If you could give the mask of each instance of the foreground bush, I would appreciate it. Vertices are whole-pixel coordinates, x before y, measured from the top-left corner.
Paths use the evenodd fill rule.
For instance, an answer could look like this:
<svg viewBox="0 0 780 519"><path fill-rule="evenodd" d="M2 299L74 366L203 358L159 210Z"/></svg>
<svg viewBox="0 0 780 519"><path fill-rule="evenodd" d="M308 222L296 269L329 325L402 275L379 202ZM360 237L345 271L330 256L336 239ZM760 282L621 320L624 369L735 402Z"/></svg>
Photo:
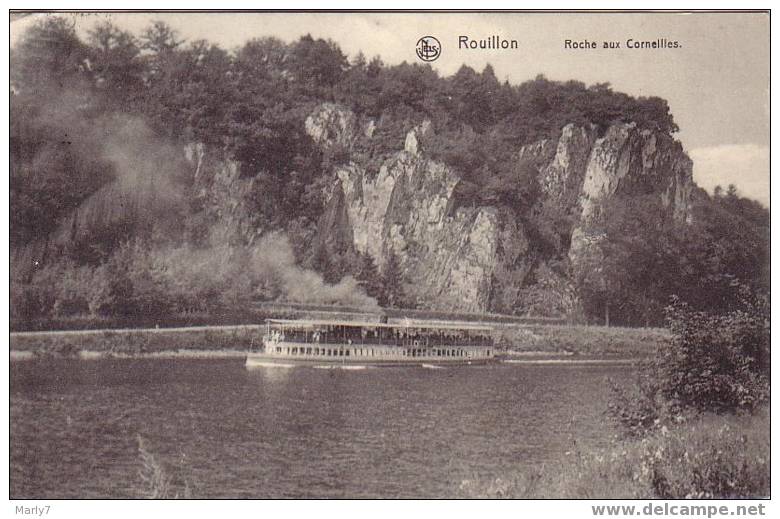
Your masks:
<svg viewBox="0 0 780 519"><path fill-rule="evenodd" d="M751 412L769 400L770 343L770 316L768 298L735 283L737 295L730 311L718 315L694 310L688 305L675 299L666 309L670 338L659 348L655 357L647 362L638 370L636 383L628 387L615 385L609 411L629 436L640 436L655 428L682 420L686 416L704 412L725 413Z"/></svg>
<svg viewBox="0 0 780 519"><path fill-rule="evenodd" d="M769 395L770 323L768 302L766 298L752 293L745 287L741 287L740 297L732 311L718 316L693 310L686 304L676 301L666 309L672 340L661 352L657 362L661 394L679 410L730 412L740 410L752 410L767 400Z"/></svg>
<svg viewBox="0 0 780 519"><path fill-rule="evenodd" d="M706 414L689 423L660 429L642 439L616 440L609 448L592 453L575 453L555 464L496 479L474 479L461 482L460 489L461 497L480 498L618 498L622 499L731 498L756 498L768 496L770 492L770 433L768 409L762 409L753 415L739 416Z"/></svg>

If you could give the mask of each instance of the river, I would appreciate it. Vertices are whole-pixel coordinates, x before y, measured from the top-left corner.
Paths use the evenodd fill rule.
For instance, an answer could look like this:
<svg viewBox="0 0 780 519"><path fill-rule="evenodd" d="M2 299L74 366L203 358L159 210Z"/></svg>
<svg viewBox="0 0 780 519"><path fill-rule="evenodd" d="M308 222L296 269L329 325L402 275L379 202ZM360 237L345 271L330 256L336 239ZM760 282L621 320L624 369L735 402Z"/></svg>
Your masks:
<svg viewBox="0 0 780 519"><path fill-rule="evenodd" d="M606 377L626 379L628 367L588 365L495 365L431 369L408 367L357 370L265 368L246 370L241 359L106 359L98 360L40 360L11 362L10 498L144 498L155 485L143 479L156 473L171 496L202 498L384 497L405 498L457 497L461 481L474 478L493 478L564 460L567 451L604 446L616 431L604 415L609 392Z"/></svg>

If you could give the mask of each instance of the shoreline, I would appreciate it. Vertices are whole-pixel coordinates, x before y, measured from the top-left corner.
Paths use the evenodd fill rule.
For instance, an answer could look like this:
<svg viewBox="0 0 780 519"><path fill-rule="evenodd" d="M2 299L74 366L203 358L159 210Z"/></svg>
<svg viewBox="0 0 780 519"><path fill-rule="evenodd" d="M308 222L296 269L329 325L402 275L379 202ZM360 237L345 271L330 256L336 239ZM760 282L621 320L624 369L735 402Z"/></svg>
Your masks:
<svg viewBox="0 0 780 519"><path fill-rule="evenodd" d="M93 360L110 359L173 359L177 358L192 359L219 359L242 358L246 356L246 351L232 350L177 350L135 353L116 353L104 351L84 350L73 356L39 355L32 351L26 350L9 350L9 358L10 362L29 361L47 359Z"/></svg>
<svg viewBox="0 0 780 519"><path fill-rule="evenodd" d="M91 359L100 358L233 358L245 356L246 352L255 349L262 344L265 325L213 325L173 328L161 328L14 332L10 333L10 361L50 358ZM644 358L651 357L666 338L666 332L656 329L611 328L570 325L531 325L495 329L493 335L496 348L503 351L503 358L511 364L633 364Z"/></svg>
<svg viewBox="0 0 780 519"><path fill-rule="evenodd" d="M233 359L246 357L247 352L238 350L178 350L132 353L118 353L90 350L83 350L72 356L38 355L33 351L9 350L9 358L10 362L17 362L50 359L91 360L114 359ZM629 358L611 358L607 357L585 358L571 358L573 355L565 355L569 358L561 358L561 353L547 352L534 352L534 356L543 358L506 358L499 360L497 364L520 365L633 365L639 363L642 359L637 357Z"/></svg>

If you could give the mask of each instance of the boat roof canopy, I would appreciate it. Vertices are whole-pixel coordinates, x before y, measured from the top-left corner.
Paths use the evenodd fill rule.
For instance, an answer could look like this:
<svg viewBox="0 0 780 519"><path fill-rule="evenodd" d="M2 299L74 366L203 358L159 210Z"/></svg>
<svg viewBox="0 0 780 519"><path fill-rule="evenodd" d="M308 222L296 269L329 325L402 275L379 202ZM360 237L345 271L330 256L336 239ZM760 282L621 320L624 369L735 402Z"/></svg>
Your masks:
<svg viewBox="0 0 780 519"><path fill-rule="evenodd" d="M387 323L364 321L344 321L322 320L305 320L283 319L266 319L267 324L288 325L302 327L333 326L340 326L360 328L392 328L401 329L406 328L429 329L474 331L483 331L488 332L494 329L490 326L479 324L458 324L416 323L412 322L406 323L401 322L391 323Z"/></svg>

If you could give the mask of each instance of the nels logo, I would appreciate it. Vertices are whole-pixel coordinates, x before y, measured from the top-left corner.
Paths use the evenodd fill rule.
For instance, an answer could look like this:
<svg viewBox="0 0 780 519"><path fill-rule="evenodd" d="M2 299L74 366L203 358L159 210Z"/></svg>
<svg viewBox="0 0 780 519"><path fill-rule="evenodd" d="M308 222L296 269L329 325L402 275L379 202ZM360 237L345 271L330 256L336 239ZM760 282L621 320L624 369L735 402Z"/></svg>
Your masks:
<svg viewBox="0 0 780 519"><path fill-rule="evenodd" d="M437 38L430 36L424 36L417 41L416 48L416 53L419 59L426 62L431 62L436 60L441 55L441 45Z"/></svg>

